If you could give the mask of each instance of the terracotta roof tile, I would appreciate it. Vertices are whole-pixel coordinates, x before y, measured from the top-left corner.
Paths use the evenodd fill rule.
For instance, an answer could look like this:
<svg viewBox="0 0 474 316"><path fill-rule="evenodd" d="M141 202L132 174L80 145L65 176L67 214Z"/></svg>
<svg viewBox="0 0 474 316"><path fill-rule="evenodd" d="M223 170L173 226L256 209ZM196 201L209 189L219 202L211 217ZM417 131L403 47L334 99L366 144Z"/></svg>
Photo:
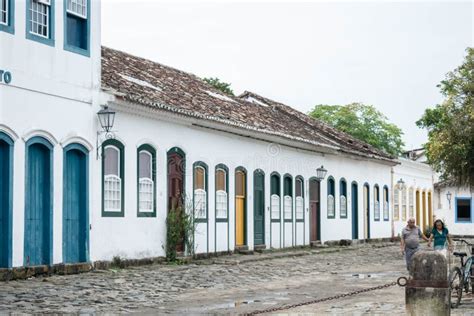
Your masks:
<svg viewBox="0 0 474 316"><path fill-rule="evenodd" d="M253 93L247 92L238 97L229 96L216 89L196 76L161 64L102 46L102 88L114 91L117 96L127 101L196 118L203 119L269 134L308 144L330 148L341 151L376 159L393 160L391 157L321 122L317 121L290 107L257 95Z"/></svg>

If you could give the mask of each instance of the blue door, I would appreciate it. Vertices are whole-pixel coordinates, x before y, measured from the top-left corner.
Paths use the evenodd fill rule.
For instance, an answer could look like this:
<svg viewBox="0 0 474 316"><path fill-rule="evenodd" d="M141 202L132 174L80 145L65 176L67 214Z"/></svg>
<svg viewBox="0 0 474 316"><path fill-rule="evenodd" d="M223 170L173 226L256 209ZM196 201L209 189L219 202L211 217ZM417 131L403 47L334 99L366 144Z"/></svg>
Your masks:
<svg viewBox="0 0 474 316"><path fill-rule="evenodd" d="M63 196L63 262L68 263L86 262L89 260L88 251L88 176L88 151L82 146L77 144L73 144L66 147L64 153Z"/></svg>
<svg viewBox="0 0 474 316"><path fill-rule="evenodd" d="M26 143L26 172L25 205L25 227L24 250L24 264L28 266L52 264L52 194L53 190L52 173L52 145L42 137L34 137Z"/></svg>
<svg viewBox="0 0 474 316"><path fill-rule="evenodd" d="M13 168L13 142L11 138L0 132L0 268L7 268L11 267L12 223L12 184L13 176L12 178Z"/></svg>
<svg viewBox="0 0 474 316"><path fill-rule="evenodd" d="M358 239L358 187L356 183L352 183L351 195L352 201L352 239Z"/></svg>

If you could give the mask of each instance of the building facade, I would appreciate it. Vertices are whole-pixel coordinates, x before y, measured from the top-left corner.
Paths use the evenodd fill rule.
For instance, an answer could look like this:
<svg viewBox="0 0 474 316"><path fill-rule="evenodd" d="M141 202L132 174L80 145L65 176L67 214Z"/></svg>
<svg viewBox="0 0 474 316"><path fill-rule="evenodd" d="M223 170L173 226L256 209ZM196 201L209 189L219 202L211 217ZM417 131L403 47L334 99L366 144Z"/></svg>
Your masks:
<svg viewBox="0 0 474 316"><path fill-rule="evenodd" d="M197 253L213 253L234 251L239 249L282 248L340 239L364 239L396 236L403 219L413 210L400 202L403 197L395 188L398 178L403 178L416 205L426 226L432 216L432 181L428 177L429 170L407 161L399 161L286 105L247 91L238 97L225 95L195 76L161 64L101 46L100 35L100 2L87 0L30 0L21 2L2 1L0 28L0 68L3 78L0 84L0 267L10 267L110 260L114 257L133 258L164 256L166 241L166 219L169 213L181 209L192 214L196 225L194 248ZM104 129L96 114L106 108L115 112L114 121ZM318 169L328 171L324 178L318 174ZM393 210L394 193L398 203ZM413 172L422 175L410 177Z"/></svg>

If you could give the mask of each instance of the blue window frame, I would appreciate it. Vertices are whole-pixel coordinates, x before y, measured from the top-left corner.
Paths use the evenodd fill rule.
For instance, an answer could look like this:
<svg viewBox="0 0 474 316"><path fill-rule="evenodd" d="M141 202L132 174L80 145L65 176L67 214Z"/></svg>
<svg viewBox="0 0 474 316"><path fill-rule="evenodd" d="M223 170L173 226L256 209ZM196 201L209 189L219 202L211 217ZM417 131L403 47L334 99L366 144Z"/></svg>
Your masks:
<svg viewBox="0 0 474 316"><path fill-rule="evenodd" d="M347 212L347 183L345 179L343 177L340 181L340 193L339 191L340 197L340 203L339 207L340 213L340 218L346 218L348 217Z"/></svg>
<svg viewBox="0 0 474 316"><path fill-rule="evenodd" d="M0 0L0 31L8 32L9 33L14 34L14 14L15 0Z"/></svg>
<svg viewBox="0 0 474 316"><path fill-rule="evenodd" d="M327 218L332 219L336 217L335 212L335 181L334 179L331 175L328 179L327 184Z"/></svg>
<svg viewBox="0 0 474 316"><path fill-rule="evenodd" d="M68 51L80 54L89 57L90 55L90 13L91 11L90 7L91 3L90 0L64 0L64 49Z"/></svg>
<svg viewBox="0 0 474 316"><path fill-rule="evenodd" d="M455 202L455 222L458 223L471 223L473 218L473 214L472 199L471 197L456 197Z"/></svg>
<svg viewBox="0 0 474 316"><path fill-rule="evenodd" d="M55 0L28 0L26 8L26 38L32 40L51 46L55 45L54 35L55 33L54 23L55 19Z"/></svg>

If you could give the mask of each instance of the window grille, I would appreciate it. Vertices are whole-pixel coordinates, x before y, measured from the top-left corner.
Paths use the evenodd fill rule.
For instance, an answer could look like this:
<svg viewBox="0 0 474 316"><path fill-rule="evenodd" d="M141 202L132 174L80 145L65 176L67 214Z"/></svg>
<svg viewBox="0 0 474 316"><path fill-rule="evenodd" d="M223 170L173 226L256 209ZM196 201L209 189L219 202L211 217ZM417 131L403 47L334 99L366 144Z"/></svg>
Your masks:
<svg viewBox="0 0 474 316"><path fill-rule="evenodd" d="M139 211L142 212L153 212L154 188L154 184L152 180L147 178L141 178L139 181Z"/></svg>
<svg viewBox="0 0 474 316"><path fill-rule="evenodd" d="M346 196L342 195L340 197L340 217L347 217L347 200Z"/></svg>
<svg viewBox="0 0 474 316"><path fill-rule="evenodd" d="M302 197L301 196L297 196L295 201L296 207L296 219L303 219L304 217L304 201Z"/></svg>
<svg viewBox="0 0 474 316"><path fill-rule="evenodd" d="M415 189L411 188L409 190L409 218L413 218L414 216L414 190Z"/></svg>
<svg viewBox="0 0 474 316"><path fill-rule="evenodd" d="M30 33L46 38L50 38L50 0L30 0Z"/></svg>
<svg viewBox="0 0 474 316"><path fill-rule="evenodd" d="M280 219L280 197L277 195L272 195L271 198L271 209L272 219Z"/></svg>
<svg viewBox="0 0 474 316"><path fill-rule="evenodd" d="M82 18L87 19L87 0L68 0L67 3L67 12Z"/></svg>
<svg viewBox="0 0 474 316"><path fill-rule="evenodd" d="M399 220L399 190L396 188L394 188L394 202L393 219L397 221Z"/></svg>
<svg viewBox="0 0 474 316"><path fill-rule="evenodd" d="M402 220L405 221L407 220L407 191L404 187L404 189L402 189Z"/></svg>
<svg viewBox="0 0 474 316"><path fill-rule="evenodd" d="M380 220L380 205L379 201L375 201L374 206L374 220Z"/></svg>
<svg viewBox="0 0 474 316"><path fill-rule="evenodd" d="M9 0L0 0L0 24L7 25L8 25L9 21L8 22L9 6Z"/></svg>
<svg viewBox="0 0 474 316"><path fill-rule="evenodd" d="M222 190L220 190L216 192L216 217L219 218L227 218L227 211L228 213L227 205L228 207L227 198L227 192Z"/></svg>
<svg viewBox="0 0 474 316"><path fill-rule="evenodd" d="M104 207L105 211L110 212L121 212L121 180L118 176L114 175L106 175L104 178Z"/></svg>
<svg viewBox="0 0 474 316"><path fill-rule="evenodd" d="M287 219L291 219L292 217L292 197L290 196L285 196L284 199L284 218Z"/></svg>
<svg viewBox="0 0 474 316"><path fill-rule="evenodd" d="M335 200L333 195L328 195L327 200L328 205L327 208L328 217L335 217Z"/></svg>
<svg viewBox="0 0 474 316"><path fill-rule="evenodd" d="M194 192L194 201L195 217L198 218L206 218L206 191L205 191L201 189L196 189Z"/></svg>

